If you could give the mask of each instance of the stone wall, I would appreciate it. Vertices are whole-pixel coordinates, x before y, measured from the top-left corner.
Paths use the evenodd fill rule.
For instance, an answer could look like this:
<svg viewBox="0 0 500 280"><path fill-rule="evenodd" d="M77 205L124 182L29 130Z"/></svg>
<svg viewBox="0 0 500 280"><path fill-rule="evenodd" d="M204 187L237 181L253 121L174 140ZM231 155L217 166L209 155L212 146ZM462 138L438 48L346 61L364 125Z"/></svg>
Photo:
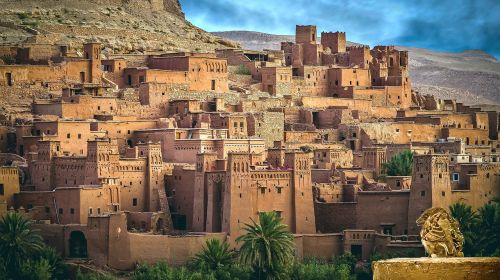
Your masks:
<svg viewBox="0 0 500 280"><path fill-rule="evenodd" d="M480 257L476 258L415 258L411 259L401 258L378 261L373 264L374 275L373 280L394 280L398 279L415 280L419 280L424 279L428 280L449 279L486 280L497 280L500 273L500 258L491 258Z"/></svg>

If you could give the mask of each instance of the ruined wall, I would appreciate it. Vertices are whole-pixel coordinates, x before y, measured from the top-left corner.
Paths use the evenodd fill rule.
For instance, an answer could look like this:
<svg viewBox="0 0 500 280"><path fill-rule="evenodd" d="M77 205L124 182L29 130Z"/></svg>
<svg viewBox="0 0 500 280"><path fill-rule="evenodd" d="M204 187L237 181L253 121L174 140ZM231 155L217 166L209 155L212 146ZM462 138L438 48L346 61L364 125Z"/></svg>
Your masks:
<svg viewBox="0 0 500 280"><path fill-rule="evenodd" d="M275 141L283 141L284 137L284 114L280 112L262 112L258 113L247 114L248 136L255 136L261 139L265 139L265 144L267 148L273 147Z"/></svg>

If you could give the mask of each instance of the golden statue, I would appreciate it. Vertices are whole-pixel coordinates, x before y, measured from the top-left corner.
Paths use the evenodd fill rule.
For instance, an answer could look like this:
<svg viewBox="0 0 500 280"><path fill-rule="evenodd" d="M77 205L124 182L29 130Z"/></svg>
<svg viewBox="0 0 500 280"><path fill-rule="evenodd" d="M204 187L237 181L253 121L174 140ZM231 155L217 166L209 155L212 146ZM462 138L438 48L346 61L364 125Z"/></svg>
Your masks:
<svg viewBox="0 0 500 280"><path fill-rule="evenodd" d="M463 257L463 253L462 251L464 242L464 238L460 230L458 221L451 216L445 209L438 207L427 209L416 221L421 228L420 237L421 235L421 241L427 253L432 257Z"/></svg>

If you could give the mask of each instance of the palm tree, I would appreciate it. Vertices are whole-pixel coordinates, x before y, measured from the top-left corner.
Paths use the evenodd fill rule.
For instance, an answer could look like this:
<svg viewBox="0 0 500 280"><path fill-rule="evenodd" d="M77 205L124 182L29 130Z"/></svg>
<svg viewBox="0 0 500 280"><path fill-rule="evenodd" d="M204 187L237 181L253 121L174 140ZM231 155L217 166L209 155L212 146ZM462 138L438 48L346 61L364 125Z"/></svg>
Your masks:
<svg viewBox="0 0 500 280"><path fill-rule="evenodd" d="M464 246L463 250L465 256L473 256L476 248L474 245L476 242L477 237L475 231L476 227L478 223L478 217L476 213L472 209L472 207L461 202L459 202L450 206L449 209L452 217L456 219L459 224L460 230L464 236Z"/></svg>
<svg viewBox="0 0 500 280"><path fill-rule="evenodd" d="M240 258L243 264L251 265L257 279L273 279L280 278L279 276L286 264L291 263L294 255L294 239L292 234L286 229L286 225L282 224L280 219L275 212L264 212L259 214L259 224L252 220L252 224L245 224L244 230L247 232L235 240L239 243L243 243L240 249Z"/></svg>
<svg viewBox="0 0 500 280"><path fill-rule="evenodd" d="M500 205L497 201L493 201L481 207L478 211L479 222L477 228L477 237L478 235L477 246L478 250L477 254L481 256L487 256L498 255L500 252Z"/></svg>
<svg viewBox="0 0 500 280"><path fill-rule="evenodd" d="M22 214L14 212L9 212L4 215L0 221L0 252L2 253L2 257L6 267L14 276L18 273L21 266L21 263L39 253L44 246L43 240L31 227L31 221L24 217Z"/></svg>
<svg viewBox="0 0 500 280"><path fill-rule="evenodd" d="M206 246L204 246L203 251L196 255L195 259L196 263L212 271L216 271L222 268L226 268L231 266L235 257L235 252L229 249L229 245L226 241L222 242L217 239L211 239L206 241Z"/></svg>
<svg viewBox="0 0 500 280"><path fill-rule="evenodd" d="M412 176L412 170L413 154L410 150L406 150L393 156L390 160L383 164L384 173L388 176Z"/></svg>

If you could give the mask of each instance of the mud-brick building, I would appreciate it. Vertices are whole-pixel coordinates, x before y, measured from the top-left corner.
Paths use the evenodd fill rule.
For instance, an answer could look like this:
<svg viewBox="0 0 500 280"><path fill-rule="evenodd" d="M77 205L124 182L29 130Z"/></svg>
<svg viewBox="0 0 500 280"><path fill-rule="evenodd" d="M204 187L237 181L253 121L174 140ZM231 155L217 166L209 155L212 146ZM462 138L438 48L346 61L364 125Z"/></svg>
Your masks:
<svg viewBox="0 0 500 280"><path fill-rule="evenodd" d="M10 207L14 207L14 195L20 191L20 183L19 172L17 167L3 166L0 169L0 218Z"/></svg>
<svg viewBox="0 0 500 280"><path fill-rule="evenodd" d="M218 58L213 54L207 53L203 54L193 53L176 53L172 54L166 54L159 56L152 56L147 59L147 67L129 67L124 70L121 80L115 81L121 87L138 87L143 83L167 83L181 86L185 84L190 91L204 91L229 92L228 79L227 60Z"/></svg>
<svg viewBox="0 0 500 280"><path fill-rule="evenodd" d="M273 168L263 163L261 154L230 152L226 160L219 159L216 153L198 153L195 168L180 166L172 171L172 178L167 178L167 188L169 195L174 196L173 202L176 213L185 216L188 230L208 232L227 232L230 236L232 241L241 234L243 225L252 219L257 220L259 212L275 211L292 232L299 234L316 232L312 195L311 173L309 155L301 152L286 152L283 161Z"/></svg>
<svg viewBox="0 0 500 280"><path fill-rule="evenodd" d="M101 61L101 47L100 43L91 42L84 44L83 51L83 57L73 57L61 56L59 63L31 64L31 59L24 59L20 61L29 64L4 65L0 65L0 86L12 86L22 84L29 84L37 82L51 82L96 83L100 83L102 78ZM62 51L61 55L67 54ZM32 46L26 48L32 48Z"/></svg>
<svg viewBox="0 0 500 280"><path fill-rule="evenodd" d="M86 156L70 156L62 154L59 141L40 141L38 152L33 158L29 165L29 182L16 197L16 206L31 209L37 208L42 210L36 218L49 220L55 223L86 223L88 214L122 210L137 212L154 212L166 207L161 202L161 198L164 193L164 178L165 170L162 158L160 145L151 143L141 144L129 149L124 157L120 157L117 141L99 138L88 142L88 152Z"/></svg>

